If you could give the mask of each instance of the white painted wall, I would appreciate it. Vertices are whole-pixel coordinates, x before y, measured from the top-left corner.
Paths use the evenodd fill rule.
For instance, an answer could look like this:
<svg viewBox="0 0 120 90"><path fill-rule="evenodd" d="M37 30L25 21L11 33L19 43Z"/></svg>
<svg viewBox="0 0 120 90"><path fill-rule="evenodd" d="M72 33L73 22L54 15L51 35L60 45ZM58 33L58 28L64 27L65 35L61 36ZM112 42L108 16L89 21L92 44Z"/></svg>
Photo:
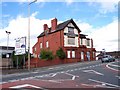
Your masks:
<svg viewBox="0 0 120 90"><path fill-rule="evenodd" d="M68 33L68 27L67 26L64 30L64 33Z"/></svg>
<svg viewBox="0 0 120 90"><path fill-rule="evenodd" d="M64 46L67 47L71 47L71 46L75 47L79 47L78 42L78 37L75 37L75 45L69 45L68 42L68 36L64 35Z"/></svg>
<svg viewBox="0 0 120 90"><path fill-rule="evenodd" d="M79 46L78 41L78 36L75 37L75 45L69 45L68 42L68 36L64 35L64 45L65 47L69 47L73 46L74 47L78 47ZM67 26L64 30L64 33L68 33L68 28ZM74 28L74 33L78 35L78 30ZM68 26L73 27L75 26L71 23L69 23Z"/></svg>

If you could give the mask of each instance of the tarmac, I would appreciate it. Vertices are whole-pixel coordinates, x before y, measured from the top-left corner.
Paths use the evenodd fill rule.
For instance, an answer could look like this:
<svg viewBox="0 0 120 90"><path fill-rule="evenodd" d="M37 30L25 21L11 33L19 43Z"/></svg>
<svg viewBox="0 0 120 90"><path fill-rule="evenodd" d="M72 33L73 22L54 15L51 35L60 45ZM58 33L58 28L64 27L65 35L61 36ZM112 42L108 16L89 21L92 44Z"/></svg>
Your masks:
<svg viewBox="0 0 120 90"><path fill-rule="evenodd" d="M30 70L28 70L28 68L19 69L15 68L8 68L0 69L0 74L3 75L12 74L19 73L32 72L36 71L37 70L44 70L49 68L53 68L59 66L63 66L68 65L77 64L79 62L75 63L71 63L65 64L61 64L50 66L40 67L34 68L30 68Z"/></svg>
<svg viewBox="0 0 120 90"><path fill-rule="evenodd" d="M15 68L7 68L1 69L0 67L0 75L5 75L9 74L22 73L29 72L33 72L37 70L41 70L41 71L45 70L49 68L53 68L61 66L70 65L75 64L84 63L82 62L78 62L74 63L61 64L50 66L40 67L34 68L30 68L30 70L28 70L28 68L19 69ZM86 61L88 62L84 62L85 63L90 62L92 61Z"/></svg>

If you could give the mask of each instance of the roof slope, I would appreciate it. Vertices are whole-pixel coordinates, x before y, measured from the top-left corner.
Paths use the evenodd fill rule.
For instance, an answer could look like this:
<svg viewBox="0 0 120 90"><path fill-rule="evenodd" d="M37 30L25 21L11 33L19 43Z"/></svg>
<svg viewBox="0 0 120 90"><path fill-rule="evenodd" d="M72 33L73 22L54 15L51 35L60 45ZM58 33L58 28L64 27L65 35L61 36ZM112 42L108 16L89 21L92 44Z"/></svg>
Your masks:
<svg viewBox="0 0 120 90"><path fill-rule="evenodd" d="M69 19L71 20L68 20L62 23L58 24L56 30L52 32L48 32L51 33L53 33L57 31L63 30L69 23L72 23L79 32L81 32L81 31L74 21L72 20L74 19ZM44 36L45 34L43 31L37 38Z"/></svg>

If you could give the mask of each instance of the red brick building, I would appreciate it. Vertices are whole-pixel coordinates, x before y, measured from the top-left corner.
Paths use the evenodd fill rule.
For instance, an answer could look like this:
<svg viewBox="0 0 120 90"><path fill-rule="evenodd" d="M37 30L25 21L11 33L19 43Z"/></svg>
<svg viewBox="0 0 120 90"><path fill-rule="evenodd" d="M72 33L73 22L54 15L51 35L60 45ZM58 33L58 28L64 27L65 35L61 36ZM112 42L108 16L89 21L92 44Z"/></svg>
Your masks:
<svg viewBox="0 0 120 90"><path fill-rule="evenodd" d="M37 37L38 39L37 43L34 45L32 49L33 51L34 58L39 59L39 56L41 49L49 49L54 52L53 53L54 55L56 54L56 50L60 49L58 48L61 47L63 49L66 54L66 58L64 63L71 62L77 62L81 61L94 60L96 59L95 55L96 51L94 47L93 49L93 40L89 38L87 38L87 35L81 34L81 30L79 28L73 20L74 19L71 19L59 24L58 25L57 20L56 18L52 20L51 21L51 27L49 28L47 24L44 24L43 27L44 31Z"/></svg>

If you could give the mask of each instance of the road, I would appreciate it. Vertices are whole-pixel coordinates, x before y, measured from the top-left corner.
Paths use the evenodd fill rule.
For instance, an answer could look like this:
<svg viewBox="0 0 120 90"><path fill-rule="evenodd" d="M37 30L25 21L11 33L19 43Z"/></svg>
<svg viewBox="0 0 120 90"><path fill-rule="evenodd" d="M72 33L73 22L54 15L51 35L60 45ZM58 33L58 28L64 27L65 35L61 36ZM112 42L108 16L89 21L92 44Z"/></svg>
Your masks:
<svg viewBox="0 0 120 90"><path fill-rule="evenodd" d="M59 65L53 66L43 69L37 69L33 71L29 72L20 73L5 75L2 76L2 82L0 82L0 84L2 87L3 88L13 88L11 89L18 88L36 88L46 90L50 90L53 88L74 88L72 89L79 88L111 88L116 89L120 88L119 81L120 83L120 76L118 75L120 66L119 67L120 60L116 60L115 62L103 63L101 63L101 61L82 62L80 62L71 64Z"/></svg>

